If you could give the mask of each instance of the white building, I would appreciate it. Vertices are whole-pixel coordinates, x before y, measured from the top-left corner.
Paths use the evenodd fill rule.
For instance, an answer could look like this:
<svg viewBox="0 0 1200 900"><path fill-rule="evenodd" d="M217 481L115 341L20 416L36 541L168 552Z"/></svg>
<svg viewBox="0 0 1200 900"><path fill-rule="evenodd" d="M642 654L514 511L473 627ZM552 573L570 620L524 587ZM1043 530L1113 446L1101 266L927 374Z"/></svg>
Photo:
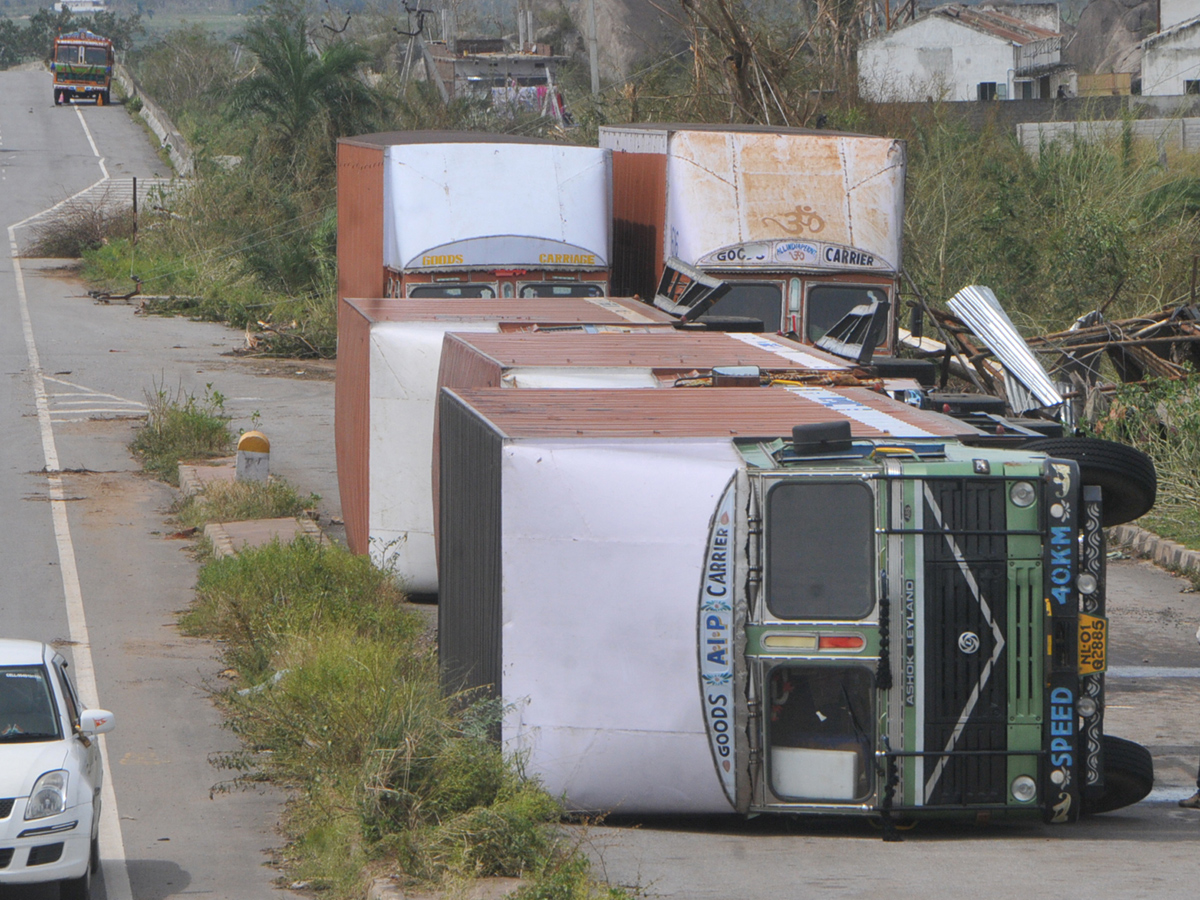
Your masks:
<svg viewBox="0 0 1200 900"><path fill-rule="evenodd" d="M1167 31L1182 23L1200 16L1200 0L1159 0L1159 18L1158 27L1160 32Z"/></svg>
<svg viewBox="0 0 1200 900"><path fill-rule="evenodd" d="M61 12L65 10L75 15L89 15L109 11L104 0L60 0L54 4L54 12Z"/></svg>
<svg viewBox="0 0 1200 900"><path fill-rule="evenodd" d="M879 101L1042 99L1075 95L1075 71L1061 63L1061 33L1044 26L1058 17L1047 15L1047 4L1031 4L1029 22L1015 14L1023 12L1021 4L995 4L988 7L967 7L960 4L950 4L933 9L917 20L862 43L858 51L859 91L864 99Z"/></svg>
<svg viewBox="0 0 1200 900"><path fill-rule="evenodd" d="M1165 96L1189 94L1200 94L1200 9L1194 9L1200 4L1192 0L1194 11L1192 17L1176 23L1143 41L1141 93L1150 96ZM1163 0L1164 22L1166 17L1167 0ZM1186 0L1175 0L1176 4L1182 4Z"/></svg>

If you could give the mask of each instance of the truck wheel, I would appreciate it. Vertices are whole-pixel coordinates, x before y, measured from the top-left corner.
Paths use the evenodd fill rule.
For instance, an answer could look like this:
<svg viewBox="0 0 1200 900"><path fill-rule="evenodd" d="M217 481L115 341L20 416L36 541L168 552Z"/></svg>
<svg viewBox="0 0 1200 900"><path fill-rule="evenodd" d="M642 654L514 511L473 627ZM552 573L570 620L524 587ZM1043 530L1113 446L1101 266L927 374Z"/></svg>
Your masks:
<svg viewBox="0 0 1200 900"><path fill-rule="evenodd" d="M56 106L63 104L63 92L59 91L54 91L54 102Z"/></svg>
<svg viewBox="0 0 1200 900"><path fill-rule="evenodd" d="M1091 798L1085 796L1082 801L1082 815L1091 815L1112 811L1135 804L1145 798L1153 787L1153 762L1150 752L1141 744L1104 734L1103 739L1104 767L1104 790L1100 796Z"/></svg>
<svg viewBox="0 0 1200 900"><path fill-rule="evenodd" d="M1028 441L1023 448L1045 453L1049 456L1078 462L1084 484L1100 486L1103 494L1103 526L1109 527L1126 523L1142 516L1154 506L1157 490L1157 478L1154 464L1144 452L1117 442L1088 438L1049 438Z"/></svg>

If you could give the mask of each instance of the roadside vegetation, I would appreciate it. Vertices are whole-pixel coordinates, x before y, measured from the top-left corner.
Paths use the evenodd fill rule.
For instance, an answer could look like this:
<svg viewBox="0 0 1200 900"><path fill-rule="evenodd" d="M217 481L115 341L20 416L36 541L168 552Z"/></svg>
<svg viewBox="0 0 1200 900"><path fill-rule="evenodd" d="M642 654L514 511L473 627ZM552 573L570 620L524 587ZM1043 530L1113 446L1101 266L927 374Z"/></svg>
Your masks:
<svg viewBox="0 0 1200 900"><path fill-rule="evenodd" d="M301 538L289 544L274 543L220 559L203 554L195 601L179 620L185 633L219 640L228 685L214 695L244 749L218 759L218 793L271 782L290 794L283 826L289 841L282 860L288 884L300 882L330 898L363 897L373 876L391 877L403 887L441 890L449 896L463 895L479 878L499 876L523 879L517 900L585 900L628 896L593 882L588 858L560 825L563 809L493 738L503 710L481 696L443 692L429 621L408 603L393 574L337 545ZM174 482L166 462L228 452L233 440L221 394L209 386L202 397L155 389L150 420L130 445L150 473ZM209 522L305 514L318 500L277 479L264 483L216 483L177 504L173 513L181 527L200 529Z"/></svg>
<svg viewBox="0 0 1200 900"><path fill-rule="evenodd" d="M171 390L159 384L147 395L148 407L147 423L136 432L130 448L147 472L173 485L178 485L178 466L180 461L198 461L229 455L233 447L233 437L228 428L230 417L224 412L224 396L209 384L201 397L181 389Z"/></svg>

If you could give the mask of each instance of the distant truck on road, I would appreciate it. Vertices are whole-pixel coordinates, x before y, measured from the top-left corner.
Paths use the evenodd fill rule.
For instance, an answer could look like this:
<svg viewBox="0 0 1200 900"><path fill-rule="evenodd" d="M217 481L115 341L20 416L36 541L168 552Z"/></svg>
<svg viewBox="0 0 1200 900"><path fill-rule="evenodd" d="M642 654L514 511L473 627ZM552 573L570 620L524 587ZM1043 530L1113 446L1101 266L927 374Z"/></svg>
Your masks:
<svg viewBox="0 0 1200 900"><path fill-rule="evenodd" d="M85 29L58 35L54 42L50 67L53 78L54 101L57 106L76 99L94 99L97 105L109 104L114 61L114 48L111 40Z"/></svg>

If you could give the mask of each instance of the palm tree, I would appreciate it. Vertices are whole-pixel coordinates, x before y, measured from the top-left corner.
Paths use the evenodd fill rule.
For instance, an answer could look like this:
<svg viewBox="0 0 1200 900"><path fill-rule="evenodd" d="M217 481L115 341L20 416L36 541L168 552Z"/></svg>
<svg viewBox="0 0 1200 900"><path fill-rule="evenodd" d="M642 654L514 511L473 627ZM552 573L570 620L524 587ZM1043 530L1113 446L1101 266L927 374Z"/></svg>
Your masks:
<svg viewBox="0 0 1200 900"><path fill-rule="evenodd" d="M318 125L323 126L329 142L361 126L379 105L375 92L358 78L358 70L370 55L361 45L340 40L319 51L310 46L304 14L280 4L273 7L267 15L248 27L240 43L258 59L250 74L235 84L230 100L233 112L260 114L281 141L284 155L292 159L302 146L307 132Z"/></svg>

